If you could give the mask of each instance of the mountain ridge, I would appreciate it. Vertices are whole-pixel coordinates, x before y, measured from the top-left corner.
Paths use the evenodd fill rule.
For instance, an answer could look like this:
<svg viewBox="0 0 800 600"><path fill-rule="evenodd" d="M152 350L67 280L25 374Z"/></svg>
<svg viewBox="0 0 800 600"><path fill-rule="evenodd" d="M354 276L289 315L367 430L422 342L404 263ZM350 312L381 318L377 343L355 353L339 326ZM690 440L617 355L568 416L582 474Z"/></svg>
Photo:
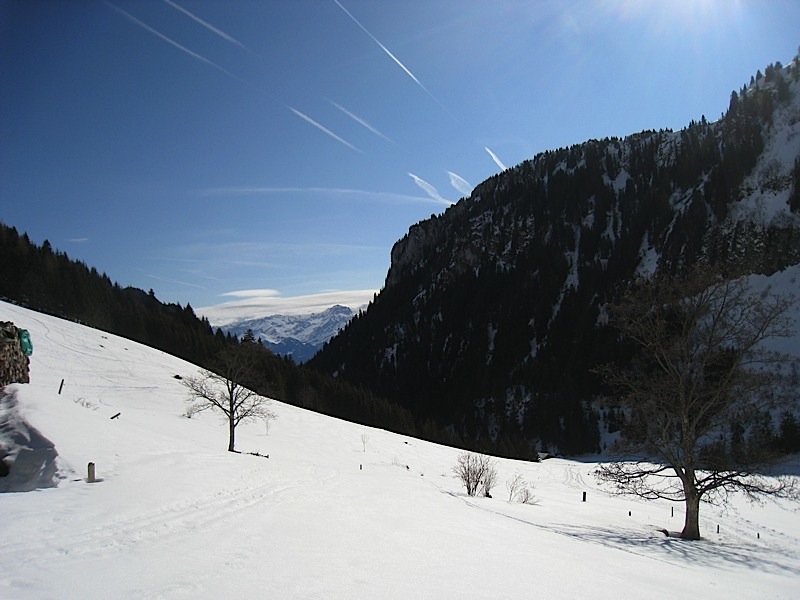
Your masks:
<svg viewBox="0 0 800 600"><path fill-rule="evenodd" d="M368 386L406 406L418 417L430 418L470 440L489 439L507 444L509 452L529 456L537 446L573 453L599 450L602 384L592 370L597 365L620 358L615 332L602 323L603 304L613 300L633 278L661 271L675 273L699 261L768 274L800 262L800 70L797 57L786 67L775 64L732 97L727 113L711 124L704 117L681 130L646 131L621 138L593 140L541 154L479 184L472 193L442 214L416 224L394 246L384 288L369 307L325 346L310 363L326 373Z"/></svg>
<svg viewBox="0 0 800 600"><path fill-rule="evenodd" d="M280 314L268 315L260 318L237 321L220 328L224 331L240 338L249 331L268 348L277 354L290 357L298 364L307 361L321 348L323 344L341 330L355 314L351 308L337 304L323 311L304 314Z"/></svg>

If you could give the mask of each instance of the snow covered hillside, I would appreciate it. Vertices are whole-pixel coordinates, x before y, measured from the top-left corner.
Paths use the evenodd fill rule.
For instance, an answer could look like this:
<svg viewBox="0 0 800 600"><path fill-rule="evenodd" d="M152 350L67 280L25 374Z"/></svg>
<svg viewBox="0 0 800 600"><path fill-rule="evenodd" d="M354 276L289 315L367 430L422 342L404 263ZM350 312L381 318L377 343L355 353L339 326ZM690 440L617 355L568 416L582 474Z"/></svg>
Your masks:
<svg viewBox="0 0 800 600"><path fill-rule="evenodd" d="M460 451L329 418L274 401L276 417L267 431L263 425L242 426L236 440L241 454L226 453L226 427L211 413L184 418L186 392L178 378L196 374L195 366L130 341L0 302L0 320L10 320L30 331L34 346L30 384L9 386L23 417L55 444L64 477L57 487L30 492L0 494L0 597L5 599L80 598L584 598L796 598L800 576L800 514L794 505L768 504L760 508L737 500L726 510L703 507L700 518L705 540L692 543L665 537L658 529L681 530L682 506L649 502L611 496L596 485L592 463L552 459L539 464L498 459L498 484L491 498L468 498L451 472ZM518 473L534 485L535 504L508 503L505 482ZM96 463L98 483L84 482L89 461Z"/></svg>

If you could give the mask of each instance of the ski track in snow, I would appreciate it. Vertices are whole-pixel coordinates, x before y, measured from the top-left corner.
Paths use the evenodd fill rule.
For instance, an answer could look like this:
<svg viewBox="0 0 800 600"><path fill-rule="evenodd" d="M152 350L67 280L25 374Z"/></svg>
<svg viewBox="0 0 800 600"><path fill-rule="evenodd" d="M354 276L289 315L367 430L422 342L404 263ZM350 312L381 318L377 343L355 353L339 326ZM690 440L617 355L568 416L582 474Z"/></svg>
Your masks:
<svg viewBox="0 0 800 600"><path fill-rule="evenodd" d="M79 556L95 553L105 553L111 550L122 551L139 544L155 542L168 536L188 536L195 530L222 523L232 517L242 518L241 512L263 501L269 496L271 501L279 500L281 493L269 492L270 484L264 484L251 489L230 489L197 499L181 501L152 510L134 513L96 525L78 522L75 533L66 535L62 534L42 537L36 541L36 546L28 546L45 565L53 556L67 554ZM0 560L5 564L18 553L13 547L0 550Z"/></svg>

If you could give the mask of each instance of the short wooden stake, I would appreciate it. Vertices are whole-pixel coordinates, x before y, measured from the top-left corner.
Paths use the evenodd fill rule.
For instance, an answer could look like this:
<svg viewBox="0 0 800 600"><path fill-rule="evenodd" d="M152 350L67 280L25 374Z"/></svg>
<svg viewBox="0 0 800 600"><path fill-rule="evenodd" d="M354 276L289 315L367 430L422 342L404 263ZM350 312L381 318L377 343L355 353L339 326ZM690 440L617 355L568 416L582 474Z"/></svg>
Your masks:
<svg viewBox="0 0 800 600"><path fill-rule="evenodd" d="M58 393L58 395L62 395L61 394L64 384L64 379L62 378L59 388Z"/></svg>
<svg viewBox="0 0 800 600"><path fill-rule="evenodd" d="M95 476L95 463L89 461L88 466L88 471L87 482L92 483L96 481Z"/></svg>
<svg viewBox="0 0 800 600"><path fill-rule="evenodd" d="M585 502L586 502L587 496L587 494L585 490L582 495L582 501Z"/></svg>
<svg viewBox="0 0 800 600"><path fill-rule="evenodd" d="M721 533L720 532L720 527L718 523L717 528L717 534Z"/></svg>
<svg viewBox="0 0 800 600"><path fill-rule="evenodd" d="M671 506L671 517L674 517L674 506Z"/></svg>
<svg viewBox="0 0 800 600"><path fill-rule="evenodd" d="M632 511L629 511L629 517L632 516Z"/></svg>
<svg viewBox="0 0 800 600"><path fill-rule="evenodd" d="M757 539L760 539L760 532L757 532Z"/></svg>

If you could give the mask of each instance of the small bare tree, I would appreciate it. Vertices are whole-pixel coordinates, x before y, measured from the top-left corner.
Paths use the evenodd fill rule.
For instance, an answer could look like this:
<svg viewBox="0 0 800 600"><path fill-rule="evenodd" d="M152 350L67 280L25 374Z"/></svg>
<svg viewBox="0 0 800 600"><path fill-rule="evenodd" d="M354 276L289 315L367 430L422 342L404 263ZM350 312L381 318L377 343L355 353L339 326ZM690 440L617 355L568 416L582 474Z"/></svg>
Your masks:
<svg viewBox="0 0 800 600"><path fill-rule="evenodd" d="M484 497L491 498L491 490L496 485L497 477L495 462L485 457L487 459L487 463L485 467L481 484Z"/></svg>
<svg viewBox="0 0 800 600"><path fill-rule="evenodd" d="M202 369L200 377L186 377L182 382L188 390L190 395L187 401L191 403L186 412L187 417L211 409L220 412L227 421L229 434L228 451L235 452L235 430L240 423L260 419L268 423L275 415L267 408L270 401L243 384L247 382L253 385L257 378L257 363L251 347L235 347L218 354L213 370Z"/></svg>
<svg viewBox="0 0 800 600"><path fill-rule="evenodd" d="M525 487L526 483L522 475L518 473L511 479L507 480L506 485L509 495L508 502L512 502L518 494L519 490Z"/></svg>
<svg viewBox="0 0 800 600"><path fill-rule="evenodd" d="M470 453L462 453L457 460L457 464L452 470L465 486L468 496L475 496L479 488L482 489L485 496L490 497L490 492L496 482L497 476L495 462L487 456Z"/></svg>
<svg viewBox="0 0 800 600"><path fill-rule="evenodd" d="M535 501L532 491L533 485L528 483L521 474L517 473L513 478L507 480L506 485L509 495L508 502L516 501L525 504L533 504Z"/></svg>
<svg viewBox="0 0 800 600"><path fill-rule="evenodd" d="M766 350L763 341L791 335L791 321L786 314L794 299L769 292L758 294L751 292L743 279L726 279L700 268L683 278L661 276L639 284L622 302L611 308L612 322L631 344L633 357L623 365L609 366L599 371L618 394L618 400L627 415L621 459L598 468L597 476L616 485L619 492L651 499L665 499L686 503L685 522L681 538L700 539L699 502L724 501L727 493L739 491L749 496L797 497L796 483L789 477L764 477L766 466L774 459L765 440L745 433L758 417L781 402L779 367L787 357Z"/></svg>
<svg viewBox="0 0 800 600"><path fill-rule="evenodd" d="M366 445L369 439L369 436L365 434L361 434L361 439L363 448L363 452L366 452Z"/></svg>

